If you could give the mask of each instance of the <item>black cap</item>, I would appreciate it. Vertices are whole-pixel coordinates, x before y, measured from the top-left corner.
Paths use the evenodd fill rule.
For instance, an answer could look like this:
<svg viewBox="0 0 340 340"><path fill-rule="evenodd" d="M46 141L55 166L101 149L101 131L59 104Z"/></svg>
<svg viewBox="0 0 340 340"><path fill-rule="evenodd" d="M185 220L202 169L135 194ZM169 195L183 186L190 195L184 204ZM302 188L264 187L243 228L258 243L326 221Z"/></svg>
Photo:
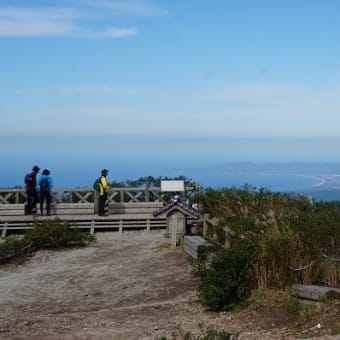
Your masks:
<svg viewBox="0 0 340 340"><path fill-rule="evenodd" d="M42 175L49 175L50 173L51 172L47 169L44 169L42 173Z"/></svg>
<svg viewBox="0 0 340 340"><path fill-rule="evenodd" d="M105 173L106 174L110 171L106 169L102 169L101 172L103 175Z"/></svg>
<svg viewBox="0 0 340 340"><path fill-rule="evenodd" d="M36 164L32 169L33 171L38 172L40 169Z"/></svg>

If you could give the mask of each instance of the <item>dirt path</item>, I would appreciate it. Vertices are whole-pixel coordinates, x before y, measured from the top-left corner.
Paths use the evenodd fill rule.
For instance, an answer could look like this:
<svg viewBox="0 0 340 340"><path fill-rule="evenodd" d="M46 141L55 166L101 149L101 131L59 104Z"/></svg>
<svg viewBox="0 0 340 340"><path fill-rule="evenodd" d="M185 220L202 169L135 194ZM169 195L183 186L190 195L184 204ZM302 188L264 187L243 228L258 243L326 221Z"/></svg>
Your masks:
<svg viewBox="0 0 340 340"><path fill-rule="evenodd" d="M262 320L256 315L206 312L197 302L196 291L199 281L191 274L191 269L181 249L164 248L165 242L162 231L153 231L149 233L142 231L133 231L120 234L116 232L96 233L97 243L86 248L58 251L40 251L28 262L18 265L12 264L0 267L0 339L48 340L66 339L118 339L183 339L189 332L192 339L197 339L210 329L223 330L238 335L238 339L294 339L292 329L288 326L293 324L293 320L276 320L273 311L270 319Z"/></svg>

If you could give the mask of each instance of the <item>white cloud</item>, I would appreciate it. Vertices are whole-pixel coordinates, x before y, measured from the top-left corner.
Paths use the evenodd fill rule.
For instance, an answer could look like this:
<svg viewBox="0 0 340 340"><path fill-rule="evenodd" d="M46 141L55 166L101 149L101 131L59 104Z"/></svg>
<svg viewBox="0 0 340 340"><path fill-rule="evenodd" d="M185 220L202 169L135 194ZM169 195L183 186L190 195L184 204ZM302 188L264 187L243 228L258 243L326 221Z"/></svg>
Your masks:
<svg viewBox="0 0 340 340"><path fill-rule="evenodd" d="M282 98L282 97L293 96L295 95L297 89L291 86L277 85L250 84L244 84L237 86L226 86L218 89L213 93L206 96L211 99L221 100L248 101L261 101L265 99Z"/></svg>
<svg viewBox="0 0 340 340"><path fill-rule="evenodd" d="M133 88L121 87L117 87L109 85L104 84L102 85L84 85L64 87L58 90L58 92L64 95L90 95L88 94L95 95L133 95L141 92L137 89Z"/></svg>
<svg viewBox="0 0 340 340"><path fill-rule="evenodd" d="M111 106L75 106L71 107L68 107L61 110L53 110L47 113L49 116L53 116L57 117L62 116L73 117L78 119L95 118L101 117L102 118L112 118L114 121L118 117L122 118L129 114L129 110L125 107ZM92 126L95 126L94 122L92 120Z"/></svg>
<svg viewBox="0 0 340 340"><path fill-rule="evenodd" d="M86 1L87 4L97 7L101 7L114 13L119 14L126 14L142 16L159 16L166 15L167 11L159 7L155 6L148 2L144 1L132 1L128 0L120 1L98 0L94 1Z"/></svg>
<svg viewBox="0 0 340 340"><path fill-rule="evenodd" d="M137 29L134 27L119 27L121 28L115 27L109 27L111 28L106 28L105 30L97 32L94 32L86 34L86 37L97 38L119 38L132 37L137 35L138 33Z"/></svg>
<svg viewBox="0 0 340 340"><path fill-rule="evenodd" d="M8 36L12 37L19 36L62 36L71 33L77 29L73 21L78 17L75 11L71 9L46 9L48 10L30 9L0 8L0 36Z"/></svg>
<svg viewBox="0 0 340 340"><path fill-rule="evenodd" d="M87 22L83 21L86 16L82 8L50 8L46 9L28 8L0 7L0 37L28 37L51 36L62 36L84 38L119 38L132 37L138 35L138 30L134 27L121 27L123 26L100 28L93 29L88 22L92 20L96 25L100 17L87 18Z"/></svg>
<svg viewBox="0 0 340 340"><path fill-rule="evenodd" d="M23 89L19 88L15 90L15 94L18 95L41 95L46 94L46 90L42 88L27 88Z"/></svg>
<svg viewBox="0 0 340 340"><path fill-rule="evenodd" d="M68 96L66 103L70 104L69 97L76 105L65 107L63 99L58 106L47 110L39 105L27 115L31 118L39 114L49 116L49 124L55 132L64 128L64 121L67 120L70 130L75 129L84 134L99 131L110 134L113 126L118 127L121 133L143 133L153 135L155 134L230 137L338 137L340 121L340 86L314 88L280 85L273 85L249 84L242 86L229 86L214 90L212 95L207 95L209 89L205 89L205 96L188 96L186 92L181 90L181 94L174 92L169 96L156 101L154 92L143 89L115 86L108 84L86 84L77 86L70 86L59 89L58 93L64 96ZM3 126L14 126L16 121L23 122L14 115L9 113ZM105 96L105 106L96 106L96 96ZM88 105L82 107L78 105L80 96L88 98ZM105 119L105 126L99 126L94 118L99 116ZM22 127L17 126L24 131L26 124L21 123ZM144 105L147 101L153 105ZM79 119L83 123L79 127ZM31 89L32 93L38 89ZM119 98L118 102L114 98Z"/></svg>
<svg viewBox="0 0 340 340"><path fill-rule="evenodd" d="M340 86L335 85L321 88L313 88L283 85L245 84L238 86L227 86L212 90L210 89L203 97L214 102L225 102L225 106L230 106L236 103L242 110L249 107L249 111L257 112L259 110L273 110L289 112L292 114L305 114L306 118L313 113L323 114L340 112Z"/></svg>

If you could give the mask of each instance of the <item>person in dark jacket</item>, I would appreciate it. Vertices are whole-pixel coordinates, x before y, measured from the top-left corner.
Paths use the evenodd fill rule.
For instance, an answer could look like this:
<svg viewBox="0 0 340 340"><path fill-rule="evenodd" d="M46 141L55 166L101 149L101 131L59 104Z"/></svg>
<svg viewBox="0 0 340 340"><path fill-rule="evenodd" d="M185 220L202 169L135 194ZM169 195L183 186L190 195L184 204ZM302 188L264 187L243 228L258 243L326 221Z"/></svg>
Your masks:
<svg viewBox="0 0 340 340"><path fill-rule="evenodd" d="M32 172L27 174L25 177L25 189L27 196L27 202L25 206L25 215L35 214L36 212L36 204L38 203L38 199L37 184L36 177L40 169L36 164L32 169Z"/></svg>
<svg viewBox="0 0 340 340"><path fill-rule="evenodd" d="M41 176L39 178L38 182L40 197L40 211L42 216L43 214L43 209L45 200L46 202L46 210L48 217L50 214L50 209L52 198L51 191L53 187L53 182L51 177L50 176L50 172L48 169L44 169Z"/></svg>

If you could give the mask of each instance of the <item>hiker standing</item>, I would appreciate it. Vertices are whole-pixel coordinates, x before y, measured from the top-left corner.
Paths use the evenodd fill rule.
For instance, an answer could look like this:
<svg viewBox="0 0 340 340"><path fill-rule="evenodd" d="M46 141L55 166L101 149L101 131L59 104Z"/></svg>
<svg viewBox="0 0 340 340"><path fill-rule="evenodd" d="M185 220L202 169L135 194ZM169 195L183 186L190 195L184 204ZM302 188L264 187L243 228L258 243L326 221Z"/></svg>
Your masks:
<svg viewBox="0 0 340 340"><path fill-rule="evenodd" d="M105 206L107 199L107 194L110 188L110 186L108 182L106 176L107 178L108 172L110 170L104 169L101 172L101 174L99 182L99 191L98 214L100 216L107 216L105 213Z"/></svg>
<svg viewBox="0 0 340 340"><path fill-rule="evenodd" d="M48 217L50 214L50 207L52 198L51 191L53 187L53 182L51 177L50 176L50 172L48 169L44 169L41 176L39 178L38 183L40 195L40 211L42 216L43 214L43 208L45 200L46 202L46 210Z"/></svg>
<svg viewBox="0 0 340 340"><path fill-rule="evenodd" d="M25 189L27 196L27 202L25 206L25 215L29 215L33 213L36 213L36 205L38 202L37 184L36 177L40 169L36 164L32 169L31 173L26 174L25 179Z"/></svg>

